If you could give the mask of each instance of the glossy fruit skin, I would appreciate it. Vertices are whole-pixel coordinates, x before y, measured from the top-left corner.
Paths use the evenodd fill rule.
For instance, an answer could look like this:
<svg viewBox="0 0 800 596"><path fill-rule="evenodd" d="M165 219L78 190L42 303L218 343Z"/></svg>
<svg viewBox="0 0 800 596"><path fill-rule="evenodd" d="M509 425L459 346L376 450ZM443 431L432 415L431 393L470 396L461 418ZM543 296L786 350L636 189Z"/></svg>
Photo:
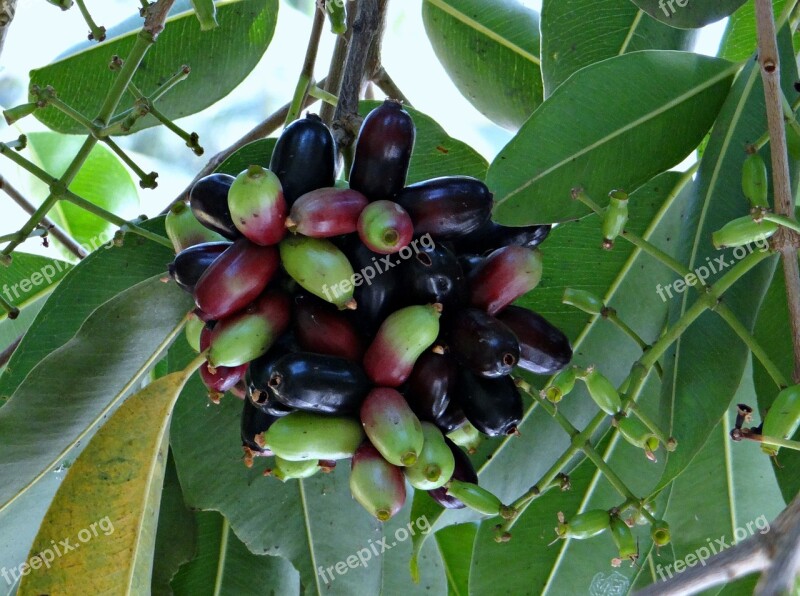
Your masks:
<svg viewBox="0 0 800 596"><path fill-rule="evenodd" d="M201 224L228 239L233 240L240 238L241 234L234 224L228 206L227 196L230 187L234 181L234 177L227 174L215 173L202 178L195 183L190 191L190 201L191 209L195 217Z"/></svg>
<svg viewBox="0 0 800 596"><path fill-rule="evenodd" d="M455 391L457 379L457 366L454 360L448 355L442 355L427 350L417 360L408 379L404 394L407 401L414 412L421 420L433 422L442 416L451 400L451 396Z"/></svg>
<svg viewBox="0 0 800 596"><path fill-rule="evenodd" d="M408 246L412 239L414 234L413 224L410 217L406 211L395 202L384 200L371 202L360 214L357 225L359 236L362 242L372 251L381 254L393 254Z"/></svg>
<svg viewBox="0 0 800 596"><path fill-rule="evenodd" d="M355 287L353 296L357 304L357 309L353 314L353 319L357 327L368 336L372 336L384 320L401 305L400 300L404 295L399 258L392 255L380 255L371 251L359 241L348 246L344 249L354 269L362 274L364 282Z"/></svg>
<svg viewBox="0 0 800 596"><path fill-rule="evenodd" d="M272 366L268 384L280 402L292 408L324 414L339 415L356 414L372 386L359 364L343 358L318 354L299 352L285 355L277 360Z"/></svg>
<svg viewBox="0 0 800 596"><path fill-rule="evenodd" d="M517 338L520 351L520 355L517 366L532 373L544 375L551 375L565 368L570 363L573 353L569 340L562 332L537 313L521 307L508 306L497 315L497 319L507 326Z"/></svg>
<svg viewBox="0 0 800 596"><path fill-rule="evenodd" d="M281 182L286 203L290 208L300 196L317 189L334 186L336 166L336 145L330 131L317 115L309 114L304 118L296 121L287 126L277 141L270 160L269 170L275 173Z"/></svg>
<svg viewBox="0 0 800 596"><path fill-rule="evenodd" d="M243 311L217 323L211 333L208 360L213 367L222 366L240 366L264 354L276 340L288 327L290 315L290 300L286 294L278 290L271 290L266 292Z"/></svg>
<svg viewBox="0 0 800 596"><path fill-rule="evenodd" d="M414 465L423 447L424 437L420 422L400 393L392 388L379 387L369 392L360 409L360 418L367 436L370 441L387 461L397 466Z"/></svg>
<svg viewBox="0 0 800 596"><path fill-rule="evenodd" d="M202 275L210 266L232 243L226 241L197 244L183 250L177 254L173 262L169 264L168 269L171 276L180 287L189 293L193 293L196 285Z"/></svg>
<svg viewBox="0 0 800 596"><path fill-rule="evenodd" d="M263 412L251 404L248 400L244 400L243 405L240 428L241 437L243 445L254 452L265 453L269 451L266 447L256 440L256 437L267 430L278 419Z"/></svg>
<svg viewBox="0 0 800 596"><path fill-rule="evenodd" d="M510 246L493 251L470 277L471 297L472 305L495 315L512 302L538 285L542 274L542 263L541 254L538 249L532 249L516 246Z"/></svg>
<svg viewBox="0 0 800 596"><path fill-rule="evenodd" d="M299 345L303 350L311 352L344 358L361 363L366 347L366 342L349 317L332 305L309 294L299 294L294 297L293 329Z"/></svg>
<svg viewBox="0 0 800 596"><path fill-rule="evenodd" d="M469 421L480 431L490 437L514 434L523 416L523 408L522 399L518 389L511 378L507 376L494 379L480 377L461 367L459 371L459 380L457 389L460 405Z"/></svg>
<svg viewBox="0 0 800 596"><path fill-rule="evenodd" d="M496 223L488 219L482 226L470 233L456 240L455 245L458 252L480 255L484 255L502 247L514 245L530 248L534 248L543 242L549 234L551 226L547 225L538 225L522 227L508 227Z"/></svg>
<svg viewBox="0 0 800 596"><path fill-rule="evenodd" d="M574 366L563 370L556 375L545 389L545 396L547 400L554 404L558 403L573 390L577 378Z"/></svg>
<svg viewBox="0 0 800 596"><path fill-rule="evenodd" d="M599 535L610 527L610 516L608 511L598 509L596 510L590 510L577 514L567 523L560 523L557 531L560 537L581 540L590 538Z"/></svg>
<svg viewBox="0 0 800 596"><path fill-rule="evenodd" d="M387 521L401 510L406 500L406 492L405 481L401 469L387 462L373 446L366 441L356 452L352 460L349 484L352 496L371 514L380 521Z"/></svg>
<svg viewBox="0 0 800 596"><path fill-rule="evenodd" d="M214 320L218 320L229 316L245 307L259 296L278 270L279 258L277 250L273 247L263 247L250 243L246 238L237 241L223 252L204 272L195 285L195 300L197 307Z"/></svg>
<svg viewBox="0 0 800 596"><path fill-rule="evenodd" d="M272 471L272 475L284 482L288 480L308 478L314 475L320 471L319 460L294 461L286 460L277 456L275 458L275 467Z"/></svg>
<svg viewBox="0 0 800 596"><path fill-rule="evenodd" d="M762 431L764 436L786 439L791 439L800 426L800 384L785 389L780 392L765 416ZM772 456L776 456L780 447L762 444L762 451Z"/></svg>
<svg viewBox="0 0 800 596"><path fill-rule="evenodd" d="M421 422L424 439L423 447L416 462L411 466L406 467L403 471L410 484L416 489L425 490L433 490L442 486L451 479L455 466L455 459L449 447L445 442L445 438L441 431L433 424L429 422Z"/></svg>
<svg viewBox="0 0 800 596"><path fill-rule="evenodd" d="M165 227L167 235L171 241L176 253L195 245L226 240L223 236L203 226L193 214L187 203L181 202L172 206L165 219Z"/></svg>
<svg viewBox="0 0 800 596"><path fill-rule="evenodd" d="M756 242L763 242L775 234L779 228L778 224L768 221L755 222L751 216L747 215L729 222L720 229L712 234L712 241L715 248L719 249L737 247L742 246Z"/></svg>
<svg viewBox="0 0 800 596"><path fill-rule="evenodd" d="M465 482L456 479L451 481L447 489L447 494L457 499L468 507L485 515L490 515L494 516L499 515L503 505L501 501L494 495L476 484Z"/></svg>
<svg viewBox="0 0 800 596"><path fill-rule="evenodd" d="M350 187L364 194L370 201L391 200L404 188L415 139L415 127L412 119L399 102L387 99L382 105L375 108L364 119L355 147L355 153L349 179Z"/></svg>
<svg viewBox="0 0 800 596"><path fill-rule="evenodd" d="M574 288L566 288L562 298L562 303L573 306L588 314L597 315L601 314L605 306L602 300L594 294L588 291Z"/></svg>
<svg viewBox="0 0 800 596"><path fill-rule="evenodd" d="M437 240L450 240L464 236L478 229L489 220L493 203L491 193L484 183L477 179L465 176L449 176L428 180L407 186L395 199L409 214L414 224L415 234L420 235L429 234Z"/></svg>
<svg viewBox="0 0 800 596"><path fill-rule="evenodd" d="M416 255L402 262L403 287L410 300L416 303L440 303L448 310L455 307L460 307L465 303L468 296L468 284L458 258L448 248L441 244L435 244L431 242L417 247Z"/></svg>
<svg viewBox="0 0 800 596"><path fill-rule="evenodd" d="M482 264L486 257L475 254L462 254L458 256L458 261L464 275L467 278L471 277L475 270Z"/></svg>
<svg viewBox="0 0 800 596"><path fill-rule="evenodd" d="M326 187L311 191L298 198L294 203L285 224L291 233L296 233L315 238L327 238L356 232L360 214L369 203L368 199L362 194L357 191L347 188Z"/></svg>
<svg viewBox="0 0 800 596"><path fill-rule="evenodd" d="M450 449L454 457L455 467L451 478L457 480L468 483L478 484L478 476L470 459L460 448L445 436L445 442ZM467 506L458 499L448 494L445 486L434 490L428 491L428 494L439 504L448 509L462 509Z"/></svg>
<svg viewBox="0 0 800 596"><path fill-rule="evenodd" d="M200 337L205 326L205 324L196 314L191 313L188 318L184 331L187 342L194 351L199 353L201 351L200 346Z"/></svg>
<svg viewBox="0 0 800 596"><path fill-rule="evenodd" d="M748 155L745 159L742 170L742 187L744 195L750 202L753 207L762 207L769 208L768 193L769 189L768 174L766 163L757 151Z"/></svg>
<svg viewBox="0 0 800 596"><path fill-rule="evenodd" d="M353 281L354 271L346 256L331 241L294 235L284 239L279 245L281 262L287 273L302 287L314 295L335 305L341 309L353 305Z"/></svg>
<svg viewBox="0 0 800 596"><path fill-rule="evenodd" d="M354 419L336 416L325 416L309 412L298 411L281 418L274 422L265 435L266 443L276 455L290 461L321 460L337 460L351 458L365 438L361 425Z"/></svg>
<svg viewBox="0 0 800 596"><path fill-rule="evenodd" d="M275 174L260 166L252 165L236 177L228 192L228 204L234 224L241 233L252 242L263 246L277 244L286 234L285 223L287 208L280 182Z"/></svg>
<svg viewBox="0 0 800 596"><path fill-rule="evenodd" d="M282 334L264 354L250 362L245 377L245 383L247 387L247 396L255 406L272 415L282 416L295 410L280 403L269 385L269 381L273 364L284 355L300 350L290 332Z"/></svg>
<svg viewBox="0 0 800 596"><path fill-rule="evenodd" d="M630 415L619 420L617 425L621 435L631 444L642 449L647 449L653 451L653 447L658 448L658 438L640 421Z"/></svg>
<svg viewBox="0 0 800 596"><path fill-rule="evenodd" d="M458 391L458 376L456 379L456 385L450 402L441 415L436 417L433 421L443 432L448 433L453 432L468 422L462 409L456 400L459 396Z"/></svg>
<svg viewBox="0 0 800 596"><path fill-rule="evenodd" d="M365 370L370 379L377 385L385 387L398 387L408 378L418 357L435 341L439 333L439 324L440 310L434 304L425 306L409 306L394 312L382 324L365 354L363 362Z"/></svg>
<svg viewBox="0 0 800 596"><path fill-rule="evenodd" d="M447 437L470 454L475 453L483 439L481 433L468 421L456 429L448 433Z"/></svg>
<svg viewBox="0 0 800 596"><path fill-rule="evenodd" d="M489 378L495 378L508 375L520 359L520 345L513 331L496 318L476 308L468 308L459 311L451 317L446 317L445 333L450 349L458 361L478 375Z"/></svg>
<svg viewBox="0 0 800 596"><path fill-rule="evenodd" d="M213 374L209 369L207 363L200 366L200 371L201 379L207 388L213 393L221 394L233 388L240 380L244 378L247 368L247 364L235 367L219 367L215 368Z"/></svg>
<svg viewBox="0 0 800 596"><path fill-rule="evenodd" d="M616 389L606 377L593 368L589 369L584 379L586 386L592 398L601 410L610 415L614 415L622 409L621 399Z"/></svg>

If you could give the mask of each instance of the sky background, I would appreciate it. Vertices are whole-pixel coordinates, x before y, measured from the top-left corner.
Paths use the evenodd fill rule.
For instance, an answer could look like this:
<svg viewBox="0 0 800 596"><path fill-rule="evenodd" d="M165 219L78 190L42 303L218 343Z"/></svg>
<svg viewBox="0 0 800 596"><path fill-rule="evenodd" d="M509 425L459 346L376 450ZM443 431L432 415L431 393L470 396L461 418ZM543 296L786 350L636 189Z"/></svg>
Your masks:
<svg viewBox="0 0 800 596"><path fill-rule="evenodd" d="M155 215L184 188L208 158L231 143L290 99L303 61L310 27L309 11L313 0L281 0L278 26L269 48L254 72L228 96L202 113L177 121L186 130L199 132L206 154L198 158L176 137L158 127L124 138L120 142L145 171L155 170L160 173L158 189L140 191L141 212ZM383 49L383 64L415 107L434 118L453 136L468 143L490 161L511 137L511 133L496 126L474 109L459 93L439 63L424 32L420 0L395 0L389 4L388 24ZM5 108L25 102L28 72L51 61L72 46L85 40L88 29L76 7L64 12L42 0L20 0L0 61L0 104ZM134 0L86 0L87 6L97 23L109 28L137 11L139 3ZM0 194L0 235L16 231L26 220L26 214ZM699 38L695 51L711 55L716 53L726 22L722 21L705 28ZM0 140L13 139L21 133L44 129L32 116L10 129L3 121L0 125ZM26 193L31 191L27 175L4 159L0 164L0 173ZM335 39L326 26L317 63L317 78L325 76ZM519 0L523 4L540 11L542 0ZM25 251L40 252L38 242L32 240L25 244ZM307 11L296 10L292 4L310 7Z"/></svg>

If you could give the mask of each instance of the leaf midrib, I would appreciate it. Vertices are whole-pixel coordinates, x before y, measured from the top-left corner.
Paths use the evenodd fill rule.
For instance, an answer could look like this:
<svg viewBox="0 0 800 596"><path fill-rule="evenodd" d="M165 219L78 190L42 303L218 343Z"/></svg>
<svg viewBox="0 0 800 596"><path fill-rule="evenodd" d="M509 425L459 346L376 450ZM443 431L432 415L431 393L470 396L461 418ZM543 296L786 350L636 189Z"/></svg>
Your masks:
<svg viewBox="0 0 800 596"><path fill-rule="evenodd" d="M635 32L642 20L644 13L642 10L638 10L637 14L629 28L628 33L621 47L618 55L622 55L626 53L627 49L631 42L635 33Z"/></svg>
<svg viewBox="0 0 800 596"><path fill-rule="evenodd" d="M449 4L444 0L425 0L430 4L487 37L536 65L540 67L541 63L540 58L518 46L518 45L482 24L478 22Z"/></svg>
<svg viewBox="0 0 800 596"><path fill-rule="evenodd" d="M538 174L507 194L503 198L496 201L496 205L501 205L513 197L548 175L569 163L589 153L629 131L663 114L694 96L717 84L742 66L738 63L732 63L730 66L711 78L706 80L703 84L693 88L662 106L619 128L611 133L605 135L593 143L570 155Z"/></svg>

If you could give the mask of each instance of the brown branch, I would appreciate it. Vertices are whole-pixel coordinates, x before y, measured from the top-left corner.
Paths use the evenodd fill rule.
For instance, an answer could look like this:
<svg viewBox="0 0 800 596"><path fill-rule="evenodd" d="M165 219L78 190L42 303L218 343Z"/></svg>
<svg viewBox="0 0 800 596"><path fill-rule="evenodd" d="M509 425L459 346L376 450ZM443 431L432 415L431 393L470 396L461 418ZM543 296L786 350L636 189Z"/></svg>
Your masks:
<svg viewBox="0 0 800 596"><path fill-rule="evenodd" d="M16 10L17 0L0 0L0 53L2 53L3 48L8 31L15 15Z"/></svg>
<svg viewBox="0 0 800 596"><path fill-rule="evenodd" d="M380 48L385 25L388 0L361 0L357 3L358 11L352 24L352 34L346 58L343 77L332 127L333 133L339 147L343 151L350 147L354 141L360 127L361 119L358 114L358 102L362 95L365 83L373 79L380 67Z"/></svg>
<svg viewBox="0 0 800 596"><path fill-rule="evenodd" d="M187 199L192 186L201 178L212 173L229 157L244 146L254 141L267 137L282 126L288 113L291 104L287 103L253 128L227 148L214 155L196 175L190 184L162 211L162 215L168 212L171 206ZM304 103L304 109L318 101L316 98L309 96ZM320 88L327 80L323 79L319 84Z"/></svg>
<svg viewBox="0 0 800 596"><path fill-rule="evenodd" d="M14 352L21 342L24 336L19 336L8 346L0 352L0 368L6 365L12 356Z"/></svg>
<svg viewBox="0 0 800 596"><path fill-rule="evenodd" d="M84 258L88 254L81 245L59 226L49 218L45 216L40 223L47 229L49 234L59 241L67 250L80 259ZM35 206L31 203L14 187L0 174L0 189L4 192L29 215L33 215L36 210Z"/></svg>
<svg viewBox="0 0 800 596"><path fill-rule="evenodd" d="M377 74L373 77L372 81L388 98L398 100L407 106L411 106L412 105L408 99L397 85L383 66L381 66L378 70Z"/></svg>
<svg viewBox="0 0 800 596"><path fill-rule="evenodd" d="M755 0L758 41L758 51L765 96L771 147L775 212L791 219L795 217L786 139L780 71L780 61L772 3L770 0ZM773 244L781 252L785 278L787 300L793 341L794 361L794 382L800 383L800 271L797 258L797 233L782 227L773 239Z"/></svg>
<svg viewBox="0 0 800 596"><path fill-rule="evenodd" d="M339 36L334 49L330 65L325 88L320 83L318 86L333 94L338 96L341 85L349 42L349 34L352 28L348 27L348 34ZM320 116L325 123L330 125L334 115L336 106L326 103L320 108ZM349 19L350 13L347 14Z"/></svg>
<svg viewBox="0 0 800 596"><path fill-rule="evenodd" d="M149 33L152 37L153 41L157 40L158 35L163 31L168 14L176 0L159 0L142 9L142 11L145 21L143 28L144 32Z"/></svg>

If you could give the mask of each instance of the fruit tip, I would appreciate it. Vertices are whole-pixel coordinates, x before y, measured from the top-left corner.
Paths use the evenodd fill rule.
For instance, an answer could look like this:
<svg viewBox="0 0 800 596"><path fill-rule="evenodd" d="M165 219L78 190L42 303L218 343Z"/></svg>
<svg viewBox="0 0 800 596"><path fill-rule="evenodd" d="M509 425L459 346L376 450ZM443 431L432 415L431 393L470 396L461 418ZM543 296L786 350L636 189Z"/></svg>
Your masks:
<svg viewBox="0 0 800 596"><path fill-rule="evenodd" d="M432 306L435 311L440 314L443 312L443 305L444 304L436 302L438 303L433 303Z"/></svg>
<svg viewBox="0 0 800 596"><path fill-rule="evenodd" d="M413 451L409 451L400 458L401 464L406 467L414 465L418 459L418 455Z"/></svg>
<svg viewBox="0 0 800 596"><path fill-rule="evenodd" d="M356 310L357 308L357 303L355 299L352 298L343 304L344 308L350 310Z"/></svg>

